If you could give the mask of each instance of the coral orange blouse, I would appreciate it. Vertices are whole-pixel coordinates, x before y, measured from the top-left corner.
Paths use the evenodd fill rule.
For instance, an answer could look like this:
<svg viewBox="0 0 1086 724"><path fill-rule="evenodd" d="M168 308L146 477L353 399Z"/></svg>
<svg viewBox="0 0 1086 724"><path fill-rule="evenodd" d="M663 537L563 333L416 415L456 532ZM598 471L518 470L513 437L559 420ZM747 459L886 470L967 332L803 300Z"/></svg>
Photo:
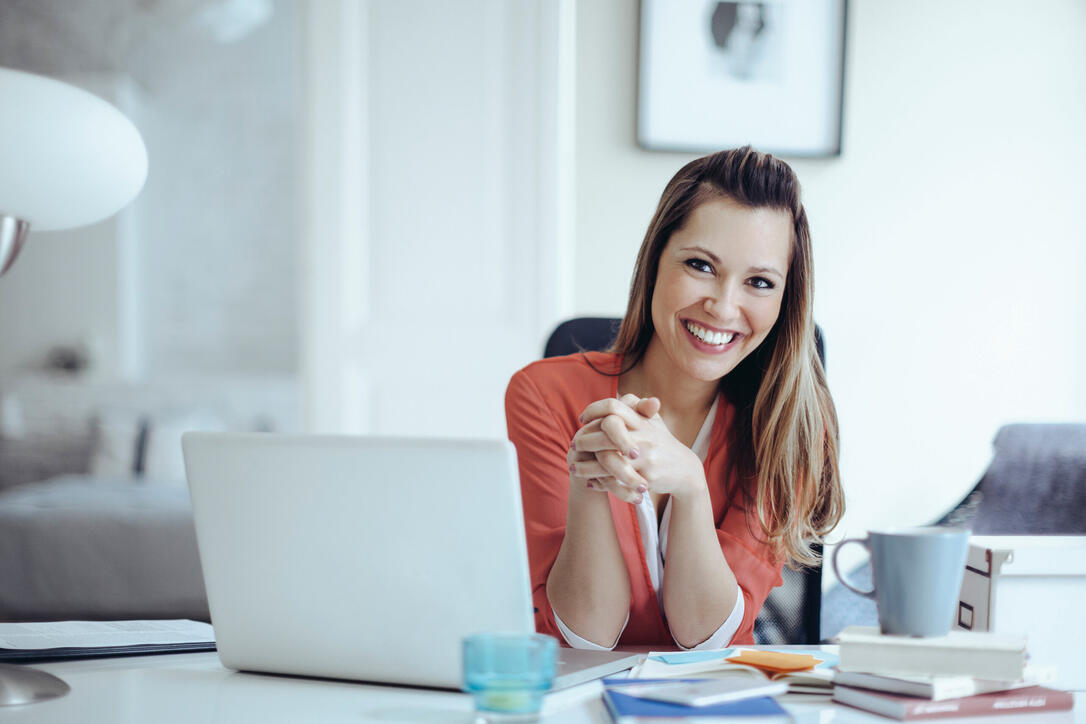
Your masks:
<svg viewBox="0 0 1086 724"><path fill-rule="evenodd" d="M618 355L592 352L539 360L516 373L510 381L505 400L508 433L517 450L537 630L563 640L546 595L546 582L564 537L570 475L566 458L570 441L580 426L577 418L590 402L617 396L618 376L597 371L616 372L622 363ZM722 399L712 431L709 453L704 463L720 546L744 597L744 617L731 643L752 645L754 620L771 589L781 584L782 561L750 532L759 528L754 520L748 528L747 516L741 505L726 505L727 433L735 408ZM675 646L650 579L635 506L610 497L610 506L631 586L630 619L617 645Z"/></svg>

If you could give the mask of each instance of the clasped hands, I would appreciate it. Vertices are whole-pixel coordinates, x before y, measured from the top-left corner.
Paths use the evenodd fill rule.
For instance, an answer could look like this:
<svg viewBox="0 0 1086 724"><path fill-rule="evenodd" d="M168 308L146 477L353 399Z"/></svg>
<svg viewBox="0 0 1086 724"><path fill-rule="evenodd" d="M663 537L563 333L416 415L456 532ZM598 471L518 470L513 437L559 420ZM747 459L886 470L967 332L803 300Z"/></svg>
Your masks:
<svg viewBox="0 0 1086 724"><path fill-rule="evenodd" d="M610 493L628 503L640 503L645 493L669 494L678 498L703 490L705 483L703 466L696 454L673 436L659 414L661 401L654 397L642 398L628 394L617 399L609 398L590 403L581 414L582 426L574 436L567 456L572 486Z"/></svg>

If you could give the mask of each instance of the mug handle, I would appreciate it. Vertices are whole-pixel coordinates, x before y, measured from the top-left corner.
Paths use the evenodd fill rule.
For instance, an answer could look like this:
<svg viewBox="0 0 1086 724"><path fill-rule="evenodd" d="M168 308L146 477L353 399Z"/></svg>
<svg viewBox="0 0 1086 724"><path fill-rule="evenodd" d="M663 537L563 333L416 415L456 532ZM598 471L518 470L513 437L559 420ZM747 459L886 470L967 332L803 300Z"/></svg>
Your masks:
<svg viewBox="0 0 1086 724"><path fill-rule="evenodd" d="M861 590L852 585L841 573L838 566L838 555L841 549L848 543L856 543L861 545L868 549L870 555L870 548L867 539L852 538L843 540L835 547L832 559L833 570L840 583L852 592L865 597L875 599L875 587L873 582L872 588L867 591Z"/></svg>

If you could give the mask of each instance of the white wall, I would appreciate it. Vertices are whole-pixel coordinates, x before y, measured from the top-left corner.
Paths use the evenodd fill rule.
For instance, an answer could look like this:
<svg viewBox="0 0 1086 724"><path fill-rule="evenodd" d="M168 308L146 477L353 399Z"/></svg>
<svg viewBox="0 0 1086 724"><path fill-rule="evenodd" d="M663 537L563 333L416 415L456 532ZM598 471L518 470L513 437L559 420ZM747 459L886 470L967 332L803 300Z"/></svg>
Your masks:
<svg viewBox="0 0 1086 724"><path fill-rule="evenodd" d="M841 418L843 474L849 509L839 533L857 534L875 526L922 523L936 518L975 484L990 456L990 442L999 425L1011 421L1086 419L1086 298L1081 281L1086 272L1086 5L1076 0L1047 0L1038 3L851 0L849 7L843 155L837 159L793 161L804 187L816 252L816 318L826 331L829 378ZM635 252L665 182L691 155L643 152L635 146L637 8L626 0L596 0L578 3L577 183L575 306L579 314L622 315Z"/></svg>
<svg viewBox="0 0 1086 724"><path fill-rule="evenodd" d="M190 37L190 46L154 57L156 71L146 84L143 129L150 159L148 181L135 206L138 212L142 367L147 374L294 374L299 370L298 304L300 247L299 116L300 91L298 37L293 2L278 2L268 22L243 39L223 45L209 36Z"/></svg>
<svg viewBox="0 0 1086 724"><path fill-rule="evenodd" d="M544 331L566 312L561 270L568 187L563 184L566 134L561 128L567 103L559 88L569 2L477 0L452 4L439 0L338 0L307 5L306 193L303 375L308 430L444 436L505 436L503 390L514 371L540 356Z"/></svg>
<svg viewBox="0 0 1086 724"><path fill-rule="evenodd" d="M299 297L300 224L298 42L294 2L278 0L268 21L245 37L224 43L194 21L189 7L177 18L159 6L142 13L126 13L127 5L107 1L98 9L72 4L48 12L0 4L5 43L0 43L0 65L47 73L84 87L118 106L139 127L148 150L149 168L146 186L127 210L97 225L63 232L43 233L31 229L26 249L0 284L0 378L40 366L47 352L56 346L85 344L92 354L93 372L106 378L292 376L300 370ZM115 45L96 37L85 46L71 36L72 28L95 27L101 21ZM104 21L100 15L112 4L114 12Z"/></svg>

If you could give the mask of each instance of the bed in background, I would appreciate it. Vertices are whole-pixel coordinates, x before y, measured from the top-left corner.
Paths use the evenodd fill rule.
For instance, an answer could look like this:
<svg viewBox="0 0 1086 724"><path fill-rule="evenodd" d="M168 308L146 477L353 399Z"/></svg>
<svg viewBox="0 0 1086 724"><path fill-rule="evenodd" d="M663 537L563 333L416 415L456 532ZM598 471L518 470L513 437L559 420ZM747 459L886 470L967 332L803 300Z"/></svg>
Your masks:
<svg viewBox="0 0 1086 724"><path fill-rule="evenodd" d="M297 382L288 378L192 380L177 379L138 384L58 375L30 375L0 382L0 621L149 618L191 618L209 620L180 448L180 434L186 430L293 431L300 429L300 402Z"/></svg>

